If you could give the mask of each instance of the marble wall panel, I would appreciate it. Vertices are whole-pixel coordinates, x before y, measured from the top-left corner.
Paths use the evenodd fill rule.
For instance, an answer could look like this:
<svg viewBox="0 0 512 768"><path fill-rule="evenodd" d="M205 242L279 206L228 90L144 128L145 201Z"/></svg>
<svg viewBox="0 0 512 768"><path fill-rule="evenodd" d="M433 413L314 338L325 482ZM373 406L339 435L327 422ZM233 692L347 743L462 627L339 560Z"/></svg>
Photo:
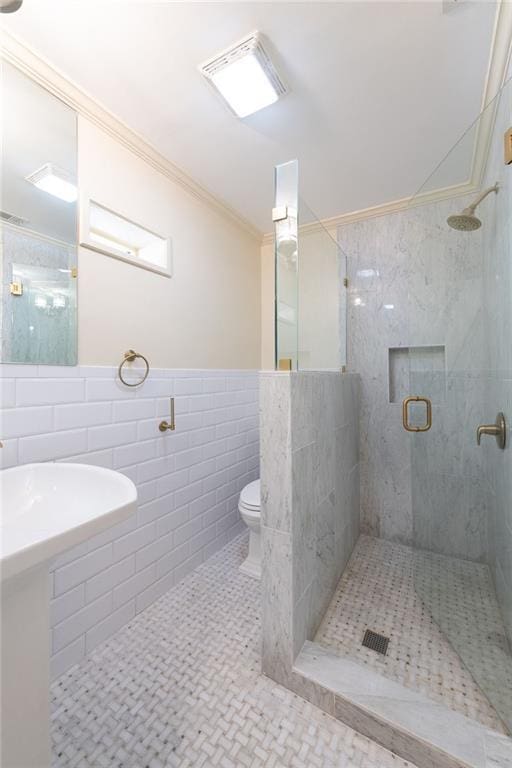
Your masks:
<svg viewBox="0 0 512 768"><path fill-rule="evenodd" d="M292 599L293 592L292 575L292 547L291 534L279 531L263 526L261 531L262 545L262 621L263 625L262 640L262 672L277 681L284 681L293 662Z"/></svg>
<svg viewBox="0 0 512 768"><path fill-rule="evenodd" d="M261 514L262 524L276 530L291 531L291 474L292 468L291 461L290 378L289 374L271 373L260 373L260 384L261 494Z"/></svg>
<svg viewBox="0 0 512 768"><path fill-rule="evenodd" d="M482 233L456 233L446 225L447 215L465 204L465 198L457 198L339 227L339 243L348 255L349 292L348 325L348 368L361 374L360 474L361 478L361 525L365 533L408 544L428 545L436 551L445 552L450 542L454 543L452 554L485 559L485 534L473 522L478 515L466 488L477 469L479 459L473 447L481 389L479 377L486 366L482 324L483 270ZM402 428L401 398L406 394L423 394L435 402L432 431L412 436ZM447 494L457 497L460 513L449 536L445 538L440 521L446 512ZM422 407L410 409L412 420L423 421ZM390 372L396 380L389 391ZM390 348L395 356L390 369ZM461 381L449 380L457 373ZM433 509L438 521L432 519Z"/></svg>
<svg viewBox="0 0 512 768"><path fill-rule="evenodd" d="M288 684L291 664L306 640L313 637L359 535L359 376L346 374L308 371L295 373L264 373L260 379L262 472L263 593L264 672L284 684Z"/></svg>

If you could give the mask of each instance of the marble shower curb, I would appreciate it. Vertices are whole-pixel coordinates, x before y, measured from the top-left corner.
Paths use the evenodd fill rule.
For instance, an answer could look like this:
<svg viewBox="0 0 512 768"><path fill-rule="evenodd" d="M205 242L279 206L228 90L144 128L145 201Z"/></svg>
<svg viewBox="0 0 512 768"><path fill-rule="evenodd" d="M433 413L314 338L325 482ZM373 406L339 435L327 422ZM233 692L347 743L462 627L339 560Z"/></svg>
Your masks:
<svg viewBox="0 0 512 768"><path fill-rule="evenodd" d="M403 758L412 762L419 768L507 768L512 765L512 739L489 729L353 661L337 656L328 649L316 643L306 641L293 666L293 690L311 701L339 720Z"/></svg>

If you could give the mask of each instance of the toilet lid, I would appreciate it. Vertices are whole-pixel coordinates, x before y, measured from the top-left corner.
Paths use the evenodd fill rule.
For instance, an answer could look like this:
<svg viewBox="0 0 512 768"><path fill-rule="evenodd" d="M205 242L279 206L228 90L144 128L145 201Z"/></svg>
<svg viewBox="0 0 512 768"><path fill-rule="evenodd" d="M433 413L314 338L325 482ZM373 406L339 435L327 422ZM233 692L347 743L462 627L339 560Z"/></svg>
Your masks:
<svg viewBox="0 0 512 768"><path fill-rule="evenodd" d="M258 479L250 483L243 488L240 494L240 503L245 507L251 509L260 509L260 480Z"/></svg>

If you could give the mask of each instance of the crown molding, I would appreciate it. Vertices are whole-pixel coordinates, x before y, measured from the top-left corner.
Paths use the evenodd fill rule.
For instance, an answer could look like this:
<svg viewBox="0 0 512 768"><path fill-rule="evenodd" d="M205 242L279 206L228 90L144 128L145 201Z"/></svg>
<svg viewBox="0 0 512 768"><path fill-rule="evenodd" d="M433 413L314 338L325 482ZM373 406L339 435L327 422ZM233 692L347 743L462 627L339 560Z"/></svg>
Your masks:
<svg viewBox="0 0 512 768"><path fill-rule="evenodd" d="M482 186L490 149L499 101L496 97L505 83L508 69L512 54L512 0L500 0L496 14L488 68L485 82L480 115L469 129L477 126L474 145L470 177L467 182L427 192L421 192L411 197L401 199L324 219L300 226L299 231L305 234L325 230L333 230L342 225L399 212L411 207L415 207L473 193ZM263 238L263 246L274 242L274 233L266 233Z"/></svg>
<svg viewBox="0 0 512 768"><path fill-rule="evenodd" d="M375 218L399 212L407 209L462 196L473 193L478 188L470 181L463 183L415 195L411 197L403 198L363 209L358 210L323 219L299 226L299 232L303 234L310 234L321 231L334 230L339 226L345 225L368 219ZM262 245L268 245L274 241L274 233L266 233L263 238Z"/></svg>
<svg viewBox="0 0 512 768"><path fill-rule="evenodd" d="M260 243L263 234L231 207L211 193L178 167L162 155L155 147L67 77L42 56L11 33L4 29L1 33L1 57L72 108L80 115L87 119L182 189L237 226Z"/></svg>
<svg viewBox="0 0 512 768"><path fill-rule="evenodd" d="M17 225L5 220L0 220L1 229L7 229L22 235L35 238L39 241L43 241L76 252L76 245L72 243L41 233L21 225Z"/></svg>
<svg viewBox="0 0 512 768"><path fill-rule="evenodd" d="M273 233L263 234L236 211L207 190L158 152L156 148L78 86L37 53L11 33L3 30L1 36L1 57L6 60L63 101L184 190L236 225L263 245L273 243ZM474 146L470 179L463 183L427 192L421 192L413 196L342 214L303 225L298 229L305 234L325 230L332 230L342 225L398 212L406 209L472 193L481 186L488 158L498 104L496 97L505 81L512 50L512 1L500 0L496 15L487 74L482 101L482 111L475 124L477 128Z"/></svg>

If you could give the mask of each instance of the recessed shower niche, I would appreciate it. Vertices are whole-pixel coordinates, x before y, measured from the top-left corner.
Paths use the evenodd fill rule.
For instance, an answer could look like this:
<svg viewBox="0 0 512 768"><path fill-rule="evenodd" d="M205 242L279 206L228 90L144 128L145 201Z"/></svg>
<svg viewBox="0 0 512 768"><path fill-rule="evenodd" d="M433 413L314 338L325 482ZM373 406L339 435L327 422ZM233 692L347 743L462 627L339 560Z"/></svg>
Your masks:
<svg viewBox="0 0 512 768"><path fill-rule="evenodd" d="M433 345L431 346L413 346L389 348L388 354L389 402L393 404L401 403L403 399L411 395L421 395L429 397L433 404L441 404L445 402L446 392L446 376L445 345Z"/></svg>

